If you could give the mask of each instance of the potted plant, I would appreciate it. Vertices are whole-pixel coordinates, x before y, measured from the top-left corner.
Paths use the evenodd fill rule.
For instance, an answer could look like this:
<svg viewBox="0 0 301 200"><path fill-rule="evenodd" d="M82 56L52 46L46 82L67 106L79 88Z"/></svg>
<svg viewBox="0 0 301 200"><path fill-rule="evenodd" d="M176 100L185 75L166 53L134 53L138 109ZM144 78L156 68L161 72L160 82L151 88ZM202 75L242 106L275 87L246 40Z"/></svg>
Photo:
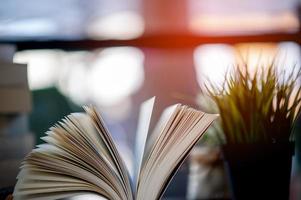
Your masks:
<svg viewBox="0 0 301 200"><path fill-rule="evenodd" d="M206 91L216 104L220 114L220 129L222 132L225 143L222 147L222 152L225 162L226 170L229 176L231 192L233 199L289 199L289 185L290 181L292 156L294 152L293 133L292 135L295 120L300 113L301 99L301 89L300 85L301 70L296 67L289 73L277 70L273 62L268 66L258 68L252 74L247 64L237 67L232 73L228 73L221 87L210 83L206 85Z"/></svg>

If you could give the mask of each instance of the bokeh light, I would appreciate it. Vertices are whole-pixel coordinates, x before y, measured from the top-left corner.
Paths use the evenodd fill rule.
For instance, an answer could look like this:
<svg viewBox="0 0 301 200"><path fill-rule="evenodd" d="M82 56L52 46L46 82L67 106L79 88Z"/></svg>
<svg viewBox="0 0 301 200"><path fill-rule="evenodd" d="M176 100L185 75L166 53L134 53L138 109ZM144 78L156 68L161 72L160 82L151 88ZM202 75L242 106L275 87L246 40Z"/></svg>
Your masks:
<svg viewBox="0 0 301 200"><path fill-rule="evenodd" d="M235 63L235 54L234 56L235 49L229 45L221 44L215 44L213 45L202 45L196 48L194 52L194 59L196 71L197 79L200 86L203 87L206 82L210 80L210 83L218 85L222 84L223 80L224 80L224 76L231 66L232 68Z"/></svg>
<svg viewBox="0 0 301 200"><path fill-rule="evenodd" d="M98 54L98 58L92 65L88 75L89 77L89 84L91 95L94 99L97 99L100 104L107 105L111 105L117 102L131 94L139 89L143 82L144 78L143 62L144 58L143 53L139 50L135 48L129 47L121 47L117 48L109 48L102 51Z"/></svg>
<svg viewBox="0 0 301 200"><path fill-rule="evenodd" d="M60 55L59 51L44 50L40 50L38 51L26 51L18 53L15 54L14 58L14 62L19 63L23 63L28 64L28 78L29 86L31 90L35 90L49 87L54 86L58 79L59 70L60 62Z"/></svg>

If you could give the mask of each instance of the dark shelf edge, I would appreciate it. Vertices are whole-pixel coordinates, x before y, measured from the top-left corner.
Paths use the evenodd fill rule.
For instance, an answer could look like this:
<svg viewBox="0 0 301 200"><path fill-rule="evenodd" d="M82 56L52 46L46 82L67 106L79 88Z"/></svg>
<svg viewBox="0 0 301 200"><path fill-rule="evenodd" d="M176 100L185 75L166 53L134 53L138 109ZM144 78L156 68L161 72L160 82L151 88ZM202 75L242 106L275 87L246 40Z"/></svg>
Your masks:
<svg viewBox="0 0 301 200"><path fill-rule="evenodd" d="M0 44L11 44L16 45L18 51L24 50L35 49L60 49L69 51L76 50L90 50L100 48L122 46L131 46L143 48L188 48L195 47L202 44L222 43L226 44L266 42L281 42L288 41L295 42L301 45L301 33L300 32L296 33L273 33L269 34L247 35L216 36L203 36L187 34L167 34L145 35L135 39L127 40L101 40L89 39L67 40L0 40Z"/></svg>

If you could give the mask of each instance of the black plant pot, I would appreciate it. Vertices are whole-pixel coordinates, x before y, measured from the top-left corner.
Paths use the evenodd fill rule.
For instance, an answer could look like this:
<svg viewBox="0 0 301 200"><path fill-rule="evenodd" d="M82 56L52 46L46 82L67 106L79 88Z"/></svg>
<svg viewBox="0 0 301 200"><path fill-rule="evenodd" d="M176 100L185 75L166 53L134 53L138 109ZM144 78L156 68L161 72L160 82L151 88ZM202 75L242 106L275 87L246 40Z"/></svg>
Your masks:
<svg viewBox="0 0 301 200"><path fill-rule="evenodd" d="M278 199L285 200L289 199L289 191L292 160L292 156L294 153L294 143L275 144L243 144L227 145L223 146L223 156L228 177L229 183L231 189L232 199L236 200L257 199Z"/></svg>

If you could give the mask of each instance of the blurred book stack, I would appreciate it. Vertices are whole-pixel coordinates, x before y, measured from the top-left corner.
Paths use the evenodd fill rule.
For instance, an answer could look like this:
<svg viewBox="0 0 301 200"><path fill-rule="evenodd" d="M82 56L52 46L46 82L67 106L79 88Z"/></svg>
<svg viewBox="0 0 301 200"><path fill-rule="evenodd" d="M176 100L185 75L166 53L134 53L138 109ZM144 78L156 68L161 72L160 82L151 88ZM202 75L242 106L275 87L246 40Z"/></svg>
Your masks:
<svg viewBox="0 0 301 200"><path fill-rule="evenodd" d="M14 187L16 180L16 176L19 170L19 167L22 160L33 147L35 143L34 135L30 132L28 122L28 115L31 110L31 97L27 79L27 64L18 64L12 63L12 59L14 51L14 48L10 46L0 46L0 188Z"/></svg>

